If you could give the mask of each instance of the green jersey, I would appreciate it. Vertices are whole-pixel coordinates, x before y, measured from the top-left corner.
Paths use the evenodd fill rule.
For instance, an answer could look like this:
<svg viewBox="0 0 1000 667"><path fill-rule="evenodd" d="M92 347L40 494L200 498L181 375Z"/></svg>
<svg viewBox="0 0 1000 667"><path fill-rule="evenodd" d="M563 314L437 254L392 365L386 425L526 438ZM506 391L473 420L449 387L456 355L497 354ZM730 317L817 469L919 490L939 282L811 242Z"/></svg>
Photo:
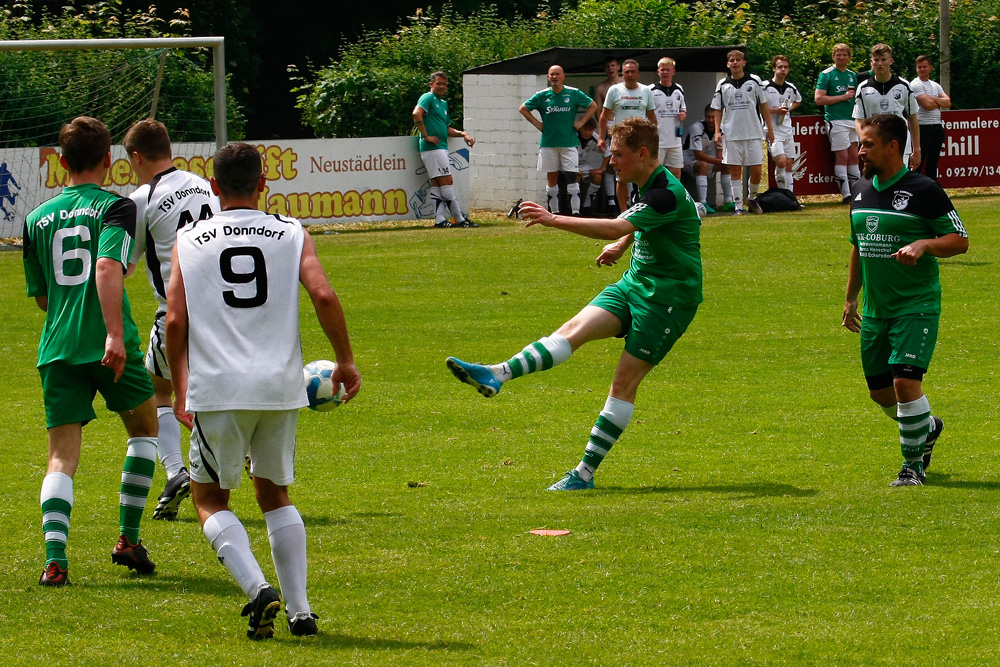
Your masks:
<svg viewBox="0 0 1000 667"><path fill-rule="evenodd" d="M842 72L834 66L830 66L821 72L816 85L816 89L830 96L842 95L850 88L857 89L857 74L850 69L846 69ZM848 120L853 122L854 100L850 99L824 106L824 117L826 121L841 120Z"/></svg>
<svg viewBox="0 0 1000 667"><path fill-rule="evenodd" d="M937 258L927 253L922 255L915 266L905 266L891 256L904 246L921 239L935 238L954 232L966 238L967 233L947 194L935 181L904 168L886 182L862 180L854 187L855 195L851 204L851 243L858 247L863 284L863 317L888 318L916 314L939 314L941 309L941 290Z"/></svg>
<svg viewBox="0 0 1000 667"><path fill-rule="evenodd" d="M702 268L700 252L700 219L694 202L678 179L660 165L641 188L638 201L620 216L638 229L634 235L631 263L622 280L631 290L647 301L668 306L695 307L703 301L702 288Z"/></svg>
<svg viewBox="0 0 1000 667"><path fill-rule="evenodd" d="M95 272L97 258L107 257L121 262L123 270L127 267L135 232L136 208L132 201L94 185L67 186L63 192L42 204L27 216L23 232L25 277L28 297L47 297L46 321L40 339L37 362L39 366L59 360L72 364L82 364L100 360L104 357L107 332L96 287ZM130 359L142 357L137 328L132 318L127 296L123 294L122 308L125 347Z"/></svg>
<svg viewBox="0 0 1000 667"><path fill-rule="evenodd" d="M437 145L427 142L421 134L419 141L419 151L448 150L448 128L451 124L449 114L447 101L428 91L419 98L417 105L425 110L424 119L424 125L428 135L438 137L441 142Z"/></svg>
<svg viewBox="0 0 1000 667"><path fill-rule="evenodd" d="M585 111L594 102L590 97L578 89L565 85L560 92L556 93L550 88L537 92L524 102L524 107L531 111L537 110L540 114L543 125L540 147L563 148L579 146L579 138L574 126L578 112Z"/></svg>

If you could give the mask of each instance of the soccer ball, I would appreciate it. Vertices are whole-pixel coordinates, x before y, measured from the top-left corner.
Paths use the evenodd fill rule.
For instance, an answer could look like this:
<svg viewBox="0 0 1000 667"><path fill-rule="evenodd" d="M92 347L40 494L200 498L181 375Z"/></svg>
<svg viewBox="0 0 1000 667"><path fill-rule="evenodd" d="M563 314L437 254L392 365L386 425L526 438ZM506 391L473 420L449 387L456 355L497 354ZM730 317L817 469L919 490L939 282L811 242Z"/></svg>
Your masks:
<svg viewBox="0 0 1000 667"><path fill-rule="evenodd" d="M707 210L704 203L700 202L696 202L695 204L698 214L700 218L705 218L707 215Z"/></svg>
<svg viewBox="0 0 1000 667"><path fill-rule="evenodd" d="M343 385L333 380L332 376L336 368L336 363L328 360L317 360L306 364L303 370L306 383L306 391L310 409L318 411L328 411L342 404L346 391Z"/></svg>

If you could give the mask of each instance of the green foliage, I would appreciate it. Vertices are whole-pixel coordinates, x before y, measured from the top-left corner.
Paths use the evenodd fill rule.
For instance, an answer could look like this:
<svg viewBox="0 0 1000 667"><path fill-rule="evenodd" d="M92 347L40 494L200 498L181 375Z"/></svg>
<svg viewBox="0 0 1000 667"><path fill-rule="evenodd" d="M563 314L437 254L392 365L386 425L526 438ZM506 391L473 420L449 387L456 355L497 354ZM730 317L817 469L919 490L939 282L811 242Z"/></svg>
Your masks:
<svg viewBox="0 0 1000 667"><path fill-rule="evenodd" d="M55 145L60 125L81 112L97 116L115 132L148 114L150 97L137 106L135 88L145 85L151 88L158 68L159 53L150 50L0 52L0 98L6 101L0 109L0 125L4 130L3 145ZM154 5L144 12L124 12L121 0L107 0L90 5L62 7L60 13L36 12L28 3L15 3L0 10L0 40L143 38L185 36L190 20L185 9L168 21L157 16ZM214 138L214 96L210 60L202 53L185 48L166 58L157 116L170 125L174 141L204 141ZM229 97L227 113L229 138L241 138L245 121L240 108ZM29 107L19 107L11 102L24 99Z"/></svg>
<svg viewBox="0 0 1000 667"><path fill-rule="evenodd" d="M447 4L440 14L411 16L395 33L370 33L345 50L340 60L316 72L313 83L300 79L298 107L303 110L303 121L320 136L374 136L412 132L410 113L416 98L409 82L442 68L453 78L466 69L552 47L653 48L740 44L748 46L750 70L769 78L771 57L779 52L790 56L792 67L790 78L803 91L804 102L799 113L816 113L811 91L820 71L831 64L833 44L844 41L852 46L853 69L867 70L869 48L876 42L888 42L894 50L895 71L908 79L916 76L912 65L917 55L928 54L936 63L938 50L938 0L887 0L876 4L858 0L819 0L792 10L789 2L762 0L739 3L732 0L582 0L575 8L563 7L557 20L542 12L532 18L504 21L491 9L469 17L460 17ZM1000 56L1000 0L954 0L952 8L952 78L955 109L987 106L981 95ZM452 85L448 94L454 122L461 126L461 86ZM339 91L354 89L353 101L347 104L338 97ZM405 82L377 92L373 88L395 79ZM379 114L370 113L368 103L375 104Z"/></svg>

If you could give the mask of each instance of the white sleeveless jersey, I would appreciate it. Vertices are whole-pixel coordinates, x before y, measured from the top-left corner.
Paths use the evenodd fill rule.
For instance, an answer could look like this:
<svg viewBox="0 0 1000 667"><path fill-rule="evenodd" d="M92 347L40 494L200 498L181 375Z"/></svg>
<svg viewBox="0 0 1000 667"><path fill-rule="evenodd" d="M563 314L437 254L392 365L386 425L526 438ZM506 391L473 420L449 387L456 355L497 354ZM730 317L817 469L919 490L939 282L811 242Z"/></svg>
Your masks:
<svg viewBox="0 0 1000 667"><path fill-rule="evenodd" d="M305 231L297 220L248 209L225 210L209 219L190 224L177 233L178 262L183 275L189 323L187 409L192 412L230 410L280 410L307 406L299 332L299 271Z"/></svg>
<svg viewBox="0 0 1000 667"><path fill-rule="evenodd" d="M212 193L210 183L198 175L172 167L156 176L151 182L140 187L130 195L137 208L135 242L130 259L130 263L137 263L145 252L147 275L157 301L159 311L165 311L167 289L171 266L171 256L175 241L177 230L194 221L206 219L220 210L219 199Z"/></svg>

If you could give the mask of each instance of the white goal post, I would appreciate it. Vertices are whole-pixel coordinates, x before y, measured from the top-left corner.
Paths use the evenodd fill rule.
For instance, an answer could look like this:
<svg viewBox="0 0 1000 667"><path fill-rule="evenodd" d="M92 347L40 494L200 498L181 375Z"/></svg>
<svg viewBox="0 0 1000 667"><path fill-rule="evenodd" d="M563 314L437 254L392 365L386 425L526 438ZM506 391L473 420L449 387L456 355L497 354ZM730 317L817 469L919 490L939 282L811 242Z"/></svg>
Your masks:
<svg viewBox="0 0 1000 667"><path fill-rule="evenodd" d="M179 49L205 48L212 50L212 75L214 144L217 149L227 144L226 85L224 50L224 37L204 37L24 40L0 41L0 52L113 51L129 50L151 52L159 61L154 83L150 80L146 106L137 109L131 106L124 107L138 120L144 116L155 117L160 91L160 84L167 52ZM0 145L0 238L19 237L25 215L45 198L53 194L50 184L45 197L41 196L43 179L42 172L45 159L43 153L52 151L23 138L21 143ZM109 87L115 89L117 72L108 71L105 76ZM26 109L25 115L31 115L31 111L45 106L45 99L34 98L39 101ZM206 142L213 132L205 125L202 136ZM119 146L113 146L113 157L116 151L123 152ZM202 144L197 153L204 153L206 144ZM68 117L58 119L58 123L69 122ZM75 68L69 66L67 76Z"/></svg>

